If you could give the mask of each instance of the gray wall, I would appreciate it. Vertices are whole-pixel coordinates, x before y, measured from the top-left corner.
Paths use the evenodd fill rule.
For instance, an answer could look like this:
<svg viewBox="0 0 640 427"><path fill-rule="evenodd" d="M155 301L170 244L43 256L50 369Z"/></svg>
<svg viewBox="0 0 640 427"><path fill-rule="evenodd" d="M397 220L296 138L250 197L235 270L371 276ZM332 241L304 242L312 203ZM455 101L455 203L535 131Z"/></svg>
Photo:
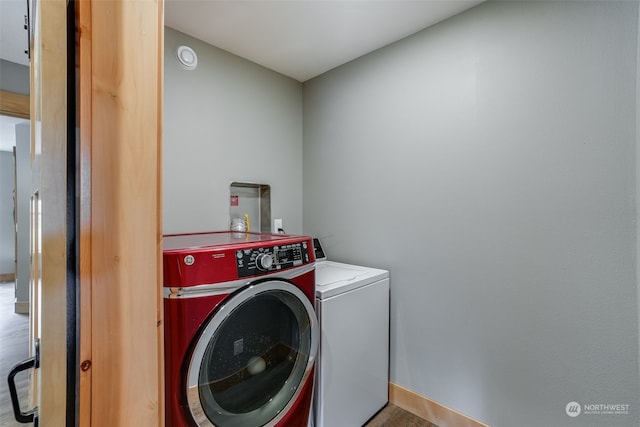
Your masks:
<svg viewBox="0 0 640 427"><path fill-rule="evenodd" d="M165 38L164 145L163 150L163 199L164 233L173 233L229 229L229 185L235 181L271 185L272 218L283 218L286 231L292 233L302 233L302 87L300 83L166 27ZM198 68L192 72L179 68L175 59L175 49L182 44L192 47L198 55Z"/></svg>
<svg viewBox="0 0 640 427"><path fill-rule="evenodd" d="M9 274L14 274L15 270L14 227L13 211L14 205L13 197L14 179L14 162L12 152L6 151L0 151L0 275Z"/></svg>
<svg viewBox="0 0 640 427"><path fill-rule="evenodd" d="M15 289L16 307L16 312L27 313L29 308L30 278L30 204L32 189L30 162L30 126L29 122L24 122L16 125L16 149L17 179L17 229L18 233L17 246L17 265Z"/></svg>
<svg viewBox="0 0 640 427"><path fill-rule="evenodd" d="M635 187L635 202L636 224L636 272L638 315L639 330L638 333L639 337L638 341L639 349L638 354L640 359L640 208L639 209L640 201L640 132L637 130L640 123L640 8L639 6L638 17L638 36L637 53L636 82L636 133L635 137L636 143L636 149L635 174L636 178ZM639 361L638 366L640 371L640 360Z"/></svg>
<svg viewBox="0 0 640 427"><path fill-rule="evenodd" d="M30 80L29 67L23 65L0 59L0 89L16 93L28 95L30 92Z"/></svg>
<svg viewBox="0 0 640 427"><path fill-rule="evenodd" d="M304 232L321 237L331 259L380 267L391 270L391 381L494 426L635 426L639 425L638 310L636 275L636 95L638 2L490 2L305 83L304 92ZM564 409L570 401L586 404L630 404L629 415L582 415L569 419Z"/></svg>

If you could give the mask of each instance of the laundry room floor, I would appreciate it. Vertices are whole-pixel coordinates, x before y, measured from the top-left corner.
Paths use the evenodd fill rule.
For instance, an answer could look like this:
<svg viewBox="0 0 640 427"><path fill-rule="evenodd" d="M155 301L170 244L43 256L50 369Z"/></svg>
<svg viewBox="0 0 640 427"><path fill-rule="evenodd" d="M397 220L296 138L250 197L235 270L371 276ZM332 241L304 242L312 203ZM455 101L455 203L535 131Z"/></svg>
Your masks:
<svg viewBox="0 0 640 427"><path fill-rule="evenodd" d="M387 406L368 422L364 427L438 427L438 426L416 416L411 413L389 403Z"/></svg>
<svg viewBox="0 0 640 427"><path fill-rule="evenodd" d="M14 421L5 378L8 371L12 365L28 356L28 335L29 315L13 314L13 282L2 282L0 286L0 337L1 344L0 349L0 396L0 427L17 427L23 425ZM389 404L367 423L364 427L439 427L434 424L420 418L394 405ZM19 378L18 388L21 395L28 393L28 377Z"/></svg>

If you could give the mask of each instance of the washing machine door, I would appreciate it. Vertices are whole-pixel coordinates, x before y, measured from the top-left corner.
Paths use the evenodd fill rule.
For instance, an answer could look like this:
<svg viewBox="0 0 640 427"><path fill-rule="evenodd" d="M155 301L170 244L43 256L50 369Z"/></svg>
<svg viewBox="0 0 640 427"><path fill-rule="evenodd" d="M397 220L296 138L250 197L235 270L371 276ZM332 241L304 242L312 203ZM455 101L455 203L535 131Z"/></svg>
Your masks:
<svg viewBox="0 0 640 427"><path fill-rule="evenodd" d="M236 292L217 309L204 328L196 344L189 363L187 375L187 401L194 421L200 426L245 427L250 426L273 426L287 414L296 401L313 368L318 347L319 330L313 306L303 292L292 283L285 280L268 280L252 284Z"/></svg>

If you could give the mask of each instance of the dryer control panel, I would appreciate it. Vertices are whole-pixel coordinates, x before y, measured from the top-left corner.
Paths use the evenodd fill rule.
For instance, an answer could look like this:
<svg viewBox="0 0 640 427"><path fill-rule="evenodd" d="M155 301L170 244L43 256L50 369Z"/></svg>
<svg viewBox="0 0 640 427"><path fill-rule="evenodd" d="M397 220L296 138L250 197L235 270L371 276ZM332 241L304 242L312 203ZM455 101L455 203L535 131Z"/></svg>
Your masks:
<svg viewBox="0 0 640 427"><path fill-rule="evenodd" d="M260 275L303 265L311 262L309 251L308 242L301 242L288 244L254 248L236 249L236 261L238 277L244 277Z"/></svg>

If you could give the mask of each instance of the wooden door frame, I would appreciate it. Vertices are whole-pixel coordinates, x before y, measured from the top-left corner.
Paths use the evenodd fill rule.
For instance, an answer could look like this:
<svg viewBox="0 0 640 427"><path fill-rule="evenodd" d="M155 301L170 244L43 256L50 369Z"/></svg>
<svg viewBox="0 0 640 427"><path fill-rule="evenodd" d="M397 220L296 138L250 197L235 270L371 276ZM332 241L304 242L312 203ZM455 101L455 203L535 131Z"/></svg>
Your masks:
<svg viewBox="0 0 640 427"><path fill-rule="evenodd" d="M78 225L79 259L79 362L75 368L79 374L78 424L84 426L164 426L163 327L161 268L161 169L164 18L162 1L79 0L75 3L78 94L76 102L80 132L77 184L79 191ZM66 212L67 42L65 33L67 0L38 1L37 30L39 35L32 40L31 95L32 153L42 150L31 158L41 166L39 186L43 204L42 227L42 276L34 272L34 284L47 304L38 307L42 312L33 336L41 336L41 364L36 377L40 408L40 426L65 426L66 401L74 392L67 393L66 267L69 255L66 246Z"/></svg>
<svg viewBox="0 0 640 427"><path fill-rule="evenodd" d="M164 18L162 1L78 0L75 20L78 30L80 143L79 169L80 189L79 237L80 245L80 371L79 426L164 426L163 331L161 256L162 223L161 208L161 169Z"/></svg>
<svg viewBox="0 0 640 427"><path fill-rule="evenodd" d="M30 318L32 339L40 339L40 366L33 378L35 386L35 401L38 405L40 426L56 426L65 425L67 420L67 362L68 350L67 329L67 263L69 255L67 251L67 163L67 69L66 0L47 0L38 3L34 12L36 25L32 27L31 49L31 79L30 100L32 192L36 197L32 197L31 268L31 314Z"/></svg>

